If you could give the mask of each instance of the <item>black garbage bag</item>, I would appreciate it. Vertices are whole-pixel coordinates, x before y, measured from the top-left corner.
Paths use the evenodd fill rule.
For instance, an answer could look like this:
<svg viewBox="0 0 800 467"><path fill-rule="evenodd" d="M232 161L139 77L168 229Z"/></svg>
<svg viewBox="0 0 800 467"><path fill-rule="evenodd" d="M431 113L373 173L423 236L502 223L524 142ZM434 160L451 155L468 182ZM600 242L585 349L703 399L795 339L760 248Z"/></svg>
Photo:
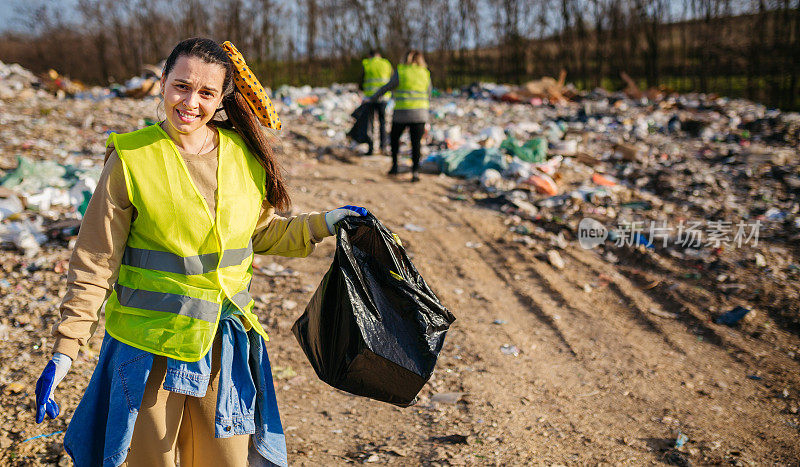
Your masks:
<svg viewBox="0 0 800 467"><path fill-rule="evenodd" d="M371 214L363 217L347 217L337 224L337 246L333 262L302 315L294 324L293 331L320 379L334 387L348 392L401 406L413 405L419 391L431 376L447 330L455 318L441 303L410 261L397 237Z"/></svg>
<svg viewBox="0 0 800 467"><path fill-rule="evenodd" d="M363 103L352 112L351 116L355 118L355 122L352 128L348 131L347 136L357 143L367 143L370 141L369 130L369 119L372 115L371 109L367 103Z"/></svg>

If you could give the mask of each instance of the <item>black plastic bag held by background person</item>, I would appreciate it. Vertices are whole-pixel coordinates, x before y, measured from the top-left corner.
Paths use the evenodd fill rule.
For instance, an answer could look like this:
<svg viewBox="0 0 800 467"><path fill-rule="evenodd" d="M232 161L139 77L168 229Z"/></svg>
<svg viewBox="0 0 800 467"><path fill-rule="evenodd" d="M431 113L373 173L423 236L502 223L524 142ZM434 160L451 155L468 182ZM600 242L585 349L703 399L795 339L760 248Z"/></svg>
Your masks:
<svg viewBox="0 0 800 467"><path fill-rule="evenodd" d="M369 129L369 123L368 119L372 116L372 109L365 103L363 103L352 112L351 116L355 118L356 121L351 129L346 135L358 144L370 142Z"/></svg>
<svg viewBox="0 0 800 467"><path fill-rule="evenodd" d="M335 387L351 393L402 406L413 404L419 391L431 376L447 330L455 318L440 302L413 265L393 233L372 215L362 217L347 217L337 224L337 246L333 262L302 315L294 324L293 331L320 379Z"/></svg>

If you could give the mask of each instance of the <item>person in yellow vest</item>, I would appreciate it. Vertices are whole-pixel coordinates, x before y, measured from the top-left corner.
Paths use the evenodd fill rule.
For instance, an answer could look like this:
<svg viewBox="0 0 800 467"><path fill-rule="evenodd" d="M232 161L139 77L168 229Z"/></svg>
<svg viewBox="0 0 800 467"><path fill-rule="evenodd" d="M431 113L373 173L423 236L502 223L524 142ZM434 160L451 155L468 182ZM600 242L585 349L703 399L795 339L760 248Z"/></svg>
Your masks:
<svg viewBox="0 0 800 467"><path fill-rule="evenodd" d="M412 182L419 181L418 171L421 154L421 141L428 118L430 104L431 80L423 54L413 49L407 55L403 64L399 64L396 71L388 83L380 88L370 99L373 103L382 97L387 92L394 91L395 108L394 107L390 137L392 164L388 174L393 175L398 174L398 163L399 141L403 132L408 128L412 150Z"/></svg>
<svg viewBox="0 0 800 467"><path fill-rule="evenodd" d="M392 75L393 71L391 63L380 54L376 49L371 49L368 58L362 59L363 73L363 78L361 88L366 99L371 98L377 90L387 83ZM369 138L367 155L373 154L374 147L373 138L373 126L375 114L377 114L379 126L379 148L384 152L387 144L386 125L386 114L387 100L391 97L391 93L385 93L381 98L374 101L367 101L369 117L367 131Z"/></svg>
<svg viewBox="0 0 800 467"><path fill-rule="evenodd" d="M276 160L259 122L279 130L280 122L266 95L234 46L227 42L221 46L210 39L194 38L179 42L165 62L161 83L165 120L127 134L112 134L107 142L105 167L86 211L70 262L66 293L60 306L61 320L54 328L55 352L36 385L36 418L39 423L60 413L53 393L98 325L100 308L105 301L105 335L92 378L70 422L63 442L76 466L175 466L208 466L287 465L285 440L279 417L266 345L267 336L254 311L255 303L249 292L253 278L253 254L307 257L320 241L334 232L334 224L348 215L365 215L367 210L354 206L287 217L276 215L276 209L285 210L291 202Z"/></svg>

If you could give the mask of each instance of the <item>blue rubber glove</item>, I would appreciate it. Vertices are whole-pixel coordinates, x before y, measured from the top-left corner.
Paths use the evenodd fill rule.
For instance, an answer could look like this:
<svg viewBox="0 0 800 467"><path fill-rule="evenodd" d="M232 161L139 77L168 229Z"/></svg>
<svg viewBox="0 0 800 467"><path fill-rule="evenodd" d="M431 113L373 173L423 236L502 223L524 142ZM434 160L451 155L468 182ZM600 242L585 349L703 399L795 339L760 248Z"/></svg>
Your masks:
<svg viewBox="0 0 800 467"><path fill-rule="evenodd" d="M59 415L60 411L59 407L52 397L54 391L57 385L61 382L68 372L71 366L72 360L69 356L56 352L53 357L47 364L36 384L36 423L42 423L46 415L53 419Z"/></svg>
<svg viewBox="0 0 800 467"><path fill-rule="evenodd" d="M365 216L369 214L368 210L362 207L347 205L340 208L327 212L325 216L325 220L330 234L334 235L335 231L334 225L345 217L350 216Z"/></svg>

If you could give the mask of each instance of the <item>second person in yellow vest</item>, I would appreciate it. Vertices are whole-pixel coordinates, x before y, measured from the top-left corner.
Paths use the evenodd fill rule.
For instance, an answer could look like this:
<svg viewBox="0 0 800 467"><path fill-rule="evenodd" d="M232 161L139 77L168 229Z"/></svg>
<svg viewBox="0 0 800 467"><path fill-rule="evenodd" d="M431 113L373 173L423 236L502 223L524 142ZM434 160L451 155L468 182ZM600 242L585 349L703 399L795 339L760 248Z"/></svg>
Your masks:
<svg viewBox="0 0 800 467"><path fill-rule="evenodd" d="M372 49L369 54L369 57L362 60L363 72L363 78L361 87L367 100L375 94L375 92L388 82L393 73L393 69L391 63L380 54L376 49ZM376 100L367 102L369 119L368 117L367 133L369 138L367 155L372 155L374 151L374 144L373 140L374 134L373 128L374 118L377 113L379 125L379 137L378 148L385 152L389 152L384 149L388 144L388 140L386 132L386 115L387 100L391 97L391 93L387 93Z"/></svg>
<svg viewBox="0 0 800 467"><path fill-rule="evenodd" d="M402 134L408 127L412 151L412 182L419 181L418 171L421 154L421 141L429 115L431 84L430 73L427 67L423 54L413 49L407 55L403 64L399 64L396 71L392 76L388 83L377 90L370 100L375 102L388 91L394 91L395 104L390 135L392 165L388 173L390 175L397 175L399 170L398 162L399 142Z"/></svg>

